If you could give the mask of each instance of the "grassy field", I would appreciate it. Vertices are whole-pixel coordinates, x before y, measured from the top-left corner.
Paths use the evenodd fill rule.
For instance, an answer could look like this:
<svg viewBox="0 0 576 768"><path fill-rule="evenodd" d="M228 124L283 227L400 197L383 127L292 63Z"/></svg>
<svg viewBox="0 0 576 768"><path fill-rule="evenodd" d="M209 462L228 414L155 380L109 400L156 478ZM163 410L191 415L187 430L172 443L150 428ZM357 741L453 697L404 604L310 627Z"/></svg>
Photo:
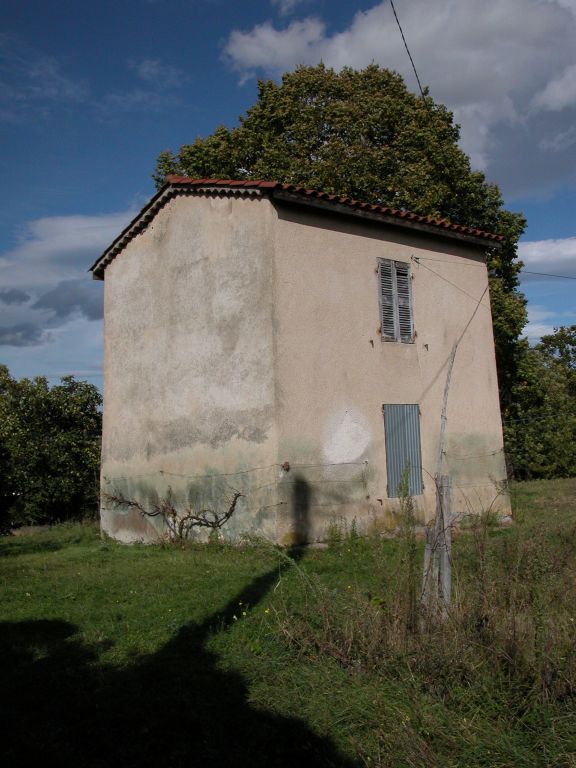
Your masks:
<svg viewBox="0 0 576 768"><path fill-rule="evenodd" d="M265 544L125 547L101 538L93 526L61 527L29 536L0 538L0 687L3 766L17 766L45 761L64 766L399 766L576 766L576 480L523 483L513 488L516 524L508 530L495 529L485 520L460 533L454 544L454 603L445 623L414 622L411 609L422 552L407 536L398 540L363 539L334 531L328 549L311 549L289 556Z"/></svg>

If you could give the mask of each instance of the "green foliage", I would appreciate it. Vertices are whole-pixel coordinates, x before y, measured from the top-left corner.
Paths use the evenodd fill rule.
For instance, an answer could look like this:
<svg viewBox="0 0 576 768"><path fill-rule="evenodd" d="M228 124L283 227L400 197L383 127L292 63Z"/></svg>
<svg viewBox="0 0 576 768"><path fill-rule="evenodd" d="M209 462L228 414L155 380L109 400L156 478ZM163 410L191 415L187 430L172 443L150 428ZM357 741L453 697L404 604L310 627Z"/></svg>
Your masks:
<svg viewBox="0 0 576 768"><path fill-rule="evenodd" d="M101 397L97 389L87 382L77 381L71 376L63 377L60 384L50 387L44 377L14 380L5 366L0 366L0 465L2 478L0 488L1 518L4 527L25 523L48 523L79 518L96 513L101 424Z"/></svg>
<svg viewBox="0 0 576 768"><path fill-rule="evenodd" d="M576 399L576 324L568 327L563 326L555 329L553 334L543 336L537 347L545 356L547 361L548 366L554 368L559 371L566 381L568 393Z"/></svg>
<svg viewBox="0 0 576 768"><path fill-rule="evenodd" d="M345 536L344 521L333 518L327 526L325 540L328 548L332 550L337 550L341 548L345 540Z"/></svg>
<svg viewBox="0 0 576 768"><path fill-rule="evenodd" d="M514 351L515 377L512 382L510 401L505 404L503 412L507 457L514 476L520 478L545 478L575 476L576 470L576 326L558 328L554 334L543 337L541 342L532 349L525 340L519 343Z"/></svg>
<svg viewBox="0 0 576 768"><path fill-rule="evenodd" d="M321 64L314 67L300 67L282 77L282 82L259 81L257 101L240 120L240 125L232 129L221 126L207 139L197 138L193 144L182 146L177 153L161 152L154 177L161 187L167 172L196 177L269 179L303 185L421 213L447 217L454 221L500 231L514 243L523 227L523 218L502 210L502 198L497 186L487 183L483 174L472 170L468 157L458 148L459 130L447 108L427 96L423 99L409 92L400 75L373 64L360 71L346 67L337 73ZM515 272L508 255L503 255L498 267L509 286Z"/></svg>

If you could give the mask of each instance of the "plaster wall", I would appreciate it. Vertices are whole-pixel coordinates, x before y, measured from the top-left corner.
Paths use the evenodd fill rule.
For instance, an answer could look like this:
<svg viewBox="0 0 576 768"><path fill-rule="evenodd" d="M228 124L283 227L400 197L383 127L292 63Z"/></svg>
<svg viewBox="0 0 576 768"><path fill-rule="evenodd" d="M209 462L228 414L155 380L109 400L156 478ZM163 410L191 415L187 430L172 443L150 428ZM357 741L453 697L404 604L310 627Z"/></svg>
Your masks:
<svg viewBox="0 0 576 768"><path fill-rule="evenodd" d="M493 503L506 510L507 498L498 495L497 485L505 478L505 470L485 254L472 246L425 235L414 235L354 219L326 215L301 206L279 205L275 234L274 320L277 339L275 374L279 461L289 461L291 468L280 486L287 531L292 518L300 517L311 538L322 537L331 521L355 522L363 530L393 526L397 500L388 499L383 404L419 404L425 490L415 500L422 523L434 516L435 486L432 478L438 471L453 476L455 513L480 512ZM412 344L381 341L377 266L379 258L410 262L415 338ZM448 398L445 449L439 465L439 441L442 409L450 357L457 342Z"/></svg>
<svg viewBox="0 0 576 768"><path fill-rule="evenodd" d="M105 361L102 484L103 495L102 526L110 535L125 541L154 539L162 532L159 519L144 518L137 512L115 509L106 500L106 493L138 500L149 508L170 490L179 505L212 506L221 511L227 507L234 487L250 495L241 499L228 528L233 532L257 529L274 538L273 521L258 518L259 507L274 507L277 445L273 364L273 208L266 199L214 196L181 196L172 200L105 270Z"/></svg>
<svg viewBox="0 0 576 768"><path fill-rule="evenodd" d="M361 530L393 528L397 500L388 499L383 409L385 403L419 403L425 490L415 500L422 523L433 515L435 503L434 475L439 471L453 478L455 512L480 512L495 501L498 483L505 477L492 330L484 252L465 244L280 203L257 197L215 195L183 195L172 199L105 269L105 353L102 528L123 541L152 540L162 534L161 522L107 504L106 493L135 499L149 508L170 491L177 505L226 509L234 489L244 494L226 529L231 536L253 531L283 543L323 538L331 522L356 523ZM413 344L381 342L377 263L382 258L410 262L415 336ZM442 408L450 357L456 345L448 399L445 451L439 464L439 440ZM497 505L506 509L506 499L498 496Z"/></svg>

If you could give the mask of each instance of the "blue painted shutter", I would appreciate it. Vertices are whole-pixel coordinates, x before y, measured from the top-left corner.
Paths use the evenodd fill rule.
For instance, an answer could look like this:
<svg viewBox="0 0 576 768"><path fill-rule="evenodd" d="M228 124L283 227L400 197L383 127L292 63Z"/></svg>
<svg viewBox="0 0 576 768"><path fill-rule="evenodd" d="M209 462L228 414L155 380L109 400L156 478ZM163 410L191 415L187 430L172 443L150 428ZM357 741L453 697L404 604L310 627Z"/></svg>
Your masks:
<svg viewBox="0 0 576 768"><path fill-rule="evenodd" d="M383 405L384 417L387 475L388 481L388 497L393 498L398 497L398 487L404 471L408 466L409 478L409 491L411 495L420 495L423 491L421 450L419 418L419 406L415 404L404 404L400 405Z"/></svg>

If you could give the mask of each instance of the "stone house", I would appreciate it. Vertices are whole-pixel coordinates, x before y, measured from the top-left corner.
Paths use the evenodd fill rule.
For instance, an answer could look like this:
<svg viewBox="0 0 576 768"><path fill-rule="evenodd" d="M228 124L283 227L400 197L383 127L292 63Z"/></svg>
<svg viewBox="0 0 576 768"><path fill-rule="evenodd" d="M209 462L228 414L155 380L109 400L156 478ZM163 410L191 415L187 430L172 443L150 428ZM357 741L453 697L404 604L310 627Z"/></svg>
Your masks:
<svg viewBox="0 0 576 768"><path fill-rule="evenodd" d="M435 514L435 474L452 476L454 512L467 513L509 505L502 492L505 470L486 260L488 250L499 247L499 236L471 228L285 184L261 181L197 180L172 176L91 268L94 278L105 281L104 405L101 520L104 531L121 540L152 540L162 533L160 518L143 517L137 510L115 508L106 501L106 493L151 503L170 494L179 505L223 510L234 489L243 494L224 532L233 537L249 531L282 543L323 538L330 523L355 523L360 532L393 526L401 478L407 474L419 519L424 523Z"/></svg>

